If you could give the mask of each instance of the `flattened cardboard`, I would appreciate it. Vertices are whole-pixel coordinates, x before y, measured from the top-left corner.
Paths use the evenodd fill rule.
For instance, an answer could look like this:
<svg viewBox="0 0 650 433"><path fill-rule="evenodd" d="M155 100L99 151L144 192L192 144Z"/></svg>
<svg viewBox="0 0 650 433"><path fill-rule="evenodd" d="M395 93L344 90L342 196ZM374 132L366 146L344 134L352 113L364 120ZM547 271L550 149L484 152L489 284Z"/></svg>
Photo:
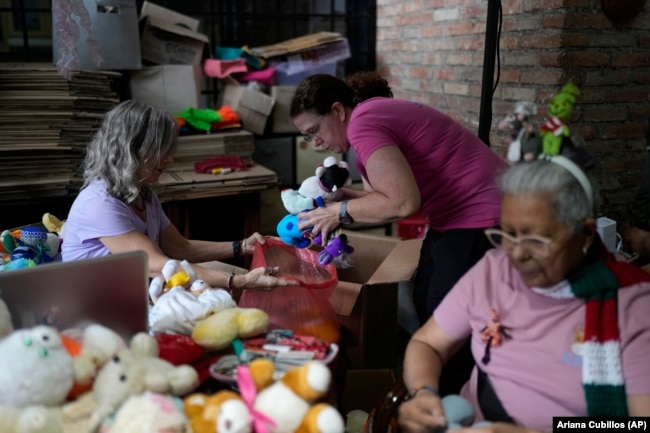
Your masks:
<svg viewBox="0 0 650 433"><path fill-rule="evenodd" d="M198 32L200 21L190 17L147 1L145 1L140 12L140 20L147 16L153 16L178 26L184 27L194 32Z"/></svg>
<svg viewBox="0 0 650 433"><path fill-rule="evenodd" d="M310 34L287 40L274 44L252 48L250 50L251 54L264 58L268 58L296 53L307 50L326 44L343 40L344 38L340 33L330 32L319 32Z"/></svg>
<svg viewBox="0 0 650 433"><path fill-rule="evenodd" d="M199 65L156 65L154 66L146 67L132 73L129 83L132 98L172 113L176 114L190 107L195 108L200 108L201 87L202 73Z"/></svg>

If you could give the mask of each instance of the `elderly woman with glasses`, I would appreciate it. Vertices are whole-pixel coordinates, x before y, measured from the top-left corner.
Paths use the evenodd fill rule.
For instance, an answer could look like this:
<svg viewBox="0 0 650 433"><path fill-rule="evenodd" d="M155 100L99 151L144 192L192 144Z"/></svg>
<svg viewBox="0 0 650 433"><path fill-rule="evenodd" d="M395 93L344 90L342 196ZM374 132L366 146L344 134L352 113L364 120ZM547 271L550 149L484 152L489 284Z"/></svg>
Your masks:
<svg viewBox="0 0 650 433"><path fill-rule="evenodd" d="M426 432L446 423L437 390L441 368L459 346L469 338L477 365L462 392L474 407L479 420L491 421L488 431L554 431L554 417L605 416L650 416L650 376L648 369L650 350L650 275L613 255L605 248L596 231L598 196L585 173L568 158L557 156L552 158L513 166L502 177L501 230L486 229L487 238L498 248L489 251L453 288L424 326L414 334L407 348L404 363L404 380L411 398L400 406L399 422L404 432Z"/></svg>
<svg viewBox="0 0 650 433"><path fill-rule="evenodd" d="M452 286L491 246L483 234L483 229L497 226L499 221L500 194L495 180L498 173L506 169L507 163L469 130L446 114L420 103L394 98L386 80L372 71L353 75L347 82L333 76L321 74L310 76L299 84L291 104L290 115L296 125L316 147L342 154L352 150L356 156L356 166L363 180L364 190L345 188L342 201L299 214L301 230L313 226L312 234L320 233L324 239L339 226L356 222L383 224L402 219L420 211L428 217L430 228L423 243L416 275L413 299L419 322L424 323ZM459 356L442 387L457 391L467 378L471 369L471 357L467 348Z"/></svg>

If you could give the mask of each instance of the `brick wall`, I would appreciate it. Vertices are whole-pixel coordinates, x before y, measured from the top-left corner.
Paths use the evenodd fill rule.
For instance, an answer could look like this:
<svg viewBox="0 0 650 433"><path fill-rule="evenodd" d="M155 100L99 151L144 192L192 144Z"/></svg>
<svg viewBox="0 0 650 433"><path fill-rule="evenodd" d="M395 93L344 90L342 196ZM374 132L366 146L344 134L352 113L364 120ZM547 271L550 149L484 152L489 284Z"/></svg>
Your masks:
<svg viewBox="0 0 650 433"><path fill-rule="evenodd" d="M568 80L579 86L581 93L576 102L569 126L582 134L590 151L600 159L597 174L604 198L604 213L620 219L624 216L624 208L640 187L650 115L650 5L646 5L640 15L624 22L612 23L602 11L600 0L502 0L503 17L500 44L500 76L493 103L493 118L490 142L497 152L505 154L505 140L496 128L496 122L511 110L515 101L526 100L538 103L537 123L542 123L550 97ZM477 133L479 115L487 0L377 0L377 69L388 78L396 96L432 105L449 114Z"/></svg>

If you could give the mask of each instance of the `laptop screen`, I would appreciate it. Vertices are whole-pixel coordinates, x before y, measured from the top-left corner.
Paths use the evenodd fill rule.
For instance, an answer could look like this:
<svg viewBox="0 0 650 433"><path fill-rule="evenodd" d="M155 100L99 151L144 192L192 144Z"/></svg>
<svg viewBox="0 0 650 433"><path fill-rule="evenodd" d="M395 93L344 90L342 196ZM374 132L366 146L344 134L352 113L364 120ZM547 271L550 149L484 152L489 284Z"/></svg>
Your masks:
<svg viewBox="0 0 650 433"><path fill-rule="evenodd" d="M142 250L79 261L50 263L29 268L0 272L0 296L5 302L10 312L14 328L26 328L41 324L53 326L61 330L82 326L91 323L98 323L108 327L127 339L136 333L147 331L148 298L148 268L146 255Z"/></svg>

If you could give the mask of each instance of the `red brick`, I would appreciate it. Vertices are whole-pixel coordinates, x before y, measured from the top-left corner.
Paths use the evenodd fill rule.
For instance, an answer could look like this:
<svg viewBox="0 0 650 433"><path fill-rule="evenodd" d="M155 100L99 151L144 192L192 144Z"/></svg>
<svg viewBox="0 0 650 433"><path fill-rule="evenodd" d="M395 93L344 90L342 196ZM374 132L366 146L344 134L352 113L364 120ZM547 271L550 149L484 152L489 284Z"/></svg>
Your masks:
<svg viewBox="0 0 650 433"><path fill-rule="evenodd" d="M577 29L604 29L611 28L612 26L611 22L607 19L605 15L600 13L578 13L568 12L565 14L564 27L575 31Z"/></svg>
<svg viewBox="0 0 650 433"><path fill-rule="evenodd" d="M583 107L583 119L587 122L623 121L627 118L628 112L622 107L617 108L610 105L599 105L593 106Z"/></svg>
<svg viewBox="0 0 650 433"><path fill-rule="evenodd" d="M541 48L543 49L558 48L562 46L562 35L558 33L551 35L538 35L540 34L521 36L517 38L519 42L519 47L524 48Z"/></svg>
<svg viewBox="0 0 650 433"><path fill-rule="evenodd" d="M600 69L593 71L588 71L584 73L584 83L588 86L598 86L616 84L631 82L632 72L630 69L618 69L614 70L607 68L609 69Z"/></svg>
<svg viewBox="0 0 650 433"><path fill-rule="evenodd" d="M552 28L561 29L565 28L565 19L564 14L558 13L548 14L543 16L542 23L542 28Z"/></svg>
<svg viewBox="0 0 650 433"><path fill-rule="evenodd" d="M625 87L612 88L607 97L607 102L624 102L628 103L633 102L644 102L650 101L650 87L635 87L631 88L627 86Z"/></svg>
<svg viewBox="0 0 650 433"><path fill-rule="evenodd" d="M409 76L413 78L416 78L427 79L431 78L431 68L411 67L409 72Z"/></svg>
<svg viewBox="0 0 650 433"><path fill-rule="evenodd" d="M612 66L617 67L646 67L650 68L650 51L644 52L623 53L613 56Z"/></svg>
<svg viewBox="0 0 650 433"><path fill-rule="evenodd" d="M638 84L644 85L645 84L650 84L650 70L646 69L642 70L634 71L632 81L633 83Z"/></svg>
<svg viewBox="0 0 650 433"><path fill-rule="evenodd" d="M566 67L591 67L604 66L608 65L610 58L609 54L594 50L585 51L581 51L563 52L559 57L559 65Z"/></svg>
<svg viewBox="0 0 650 433"><path fill-rule="evenodd" d="M426 25L422 27L422 37L424 38L439 37L444 35L445 33L445 26L437 24L434 24L430 25Z"/></svg>
<svg viewBox="0 0 650 433"><path fill-rule="evenodd" d="M606 138L613 137L618 139L627 138L625 139L636 138L640 138L645 137L645 133L647 128L647 124L639 123L638 122L634 123L630 122L622 125L615 125L607 127L602 128L603 138L608 139Z"/></svg>

